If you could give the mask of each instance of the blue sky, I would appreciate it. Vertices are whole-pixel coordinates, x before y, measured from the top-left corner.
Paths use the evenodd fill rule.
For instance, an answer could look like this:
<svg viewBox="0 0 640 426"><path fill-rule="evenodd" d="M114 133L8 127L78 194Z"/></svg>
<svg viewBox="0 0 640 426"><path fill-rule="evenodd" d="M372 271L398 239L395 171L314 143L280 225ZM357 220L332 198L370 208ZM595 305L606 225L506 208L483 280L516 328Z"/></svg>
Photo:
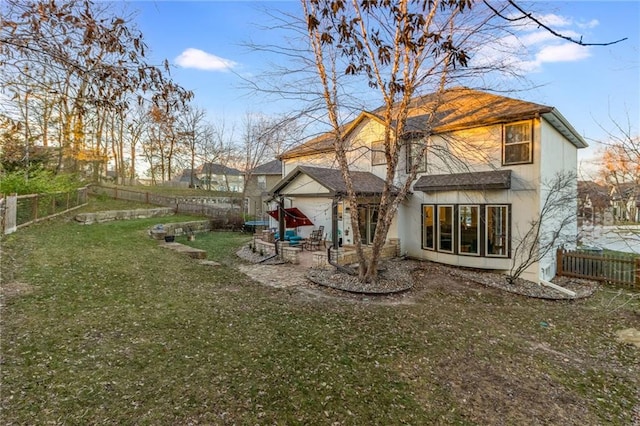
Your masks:
<svg viewBox="0 0 640 426"><path fill-rule="evenodd" d="M520 64L530 82L537 87L511 96L556 107L593 147L598 146L591 140L606 140L606 129L612 129L611 117L627 126L629 119L633 134L639 134L640 116L640 2L635 1L566 1L536 2L535 7L555 29L562 33L583 38L584 42L605 42L627 37L626 41L610 46L579 47L550 36L539 29L518 33L518 41L528 47L529 57ZM279 2L275 1L136 1L128 3L128 10L137 12L135 20L158 63L166 58L174 65L172 76L183 87L195 91L195 104L207 110L212 119L223 119L227 122L239 121L246 112L276 112L278 106L258 95L249 93L244 89L241 76L250 78L261 73L270 62L279 60L262 53L252 52L244 46L250 40L260 44L278 44L283 36L282 32L260 29L269 20L262 8L298 11L298 1ZM595 149L581 153L582 158L593 156ZM286 109L291 105L280 105Z"/></svg>

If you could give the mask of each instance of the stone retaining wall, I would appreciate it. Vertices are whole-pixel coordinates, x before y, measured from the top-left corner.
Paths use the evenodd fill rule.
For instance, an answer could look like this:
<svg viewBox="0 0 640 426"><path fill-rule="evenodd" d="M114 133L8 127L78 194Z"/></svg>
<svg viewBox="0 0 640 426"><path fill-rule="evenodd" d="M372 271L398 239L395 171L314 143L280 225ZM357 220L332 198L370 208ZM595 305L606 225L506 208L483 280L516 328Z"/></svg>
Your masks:
<svg viewBox="0 0 640 426"><path fill-rule="evenodd" d="M278 242L280 255L283 260L295 264L299 264L299 254L302 249L298 247L293 247L289 246L289 242ZM266 256L275 255L275 242L264 241L258 238L254 238L253 243L255 246L257 252L262 252Z"/></svg>
<svg viewBox="0 0 640 426"><path fill-rule="evenodd" d="M164 239L164 236L169 235L178 236L191 233L197 233L210 232L213 228L211 220L202 220L198 221L180 222L162 224L156 225L150 229L149 234L156 239Z"/></svg>
<svg viewBox="0 0 640 426"><path fill-rule="evenodd" d="M338 252L332 251L332 255L333 261L341 265L348 265L358 262L357 255L352 245L339 248ZM279 242L281 258L286 261L295 264L299 264L299 254L303 249L289 246L289 242ZM400 256L400 239L390 239L382 249L380 259L390 259ZM275 243L266 241L260 238L262 233L254 234L253 244L255 244L257 253L261 251L266 256L275 255ZM327 256L327 250L316 252L313 253L313 262L314 266L321 267L328 265ZM368 247L363 247L366 256L370 255L371 249Z"/></svg>
<svg viewBox="0 0 640 426"><path fill-rule="evenodd" d="M340 265L346 265L353 264L358 262L357 254L353 246L343 246L336 252L332 250L331 252L332 260ZM381 250L380 259L390 259L400 256L400 239L389 239ZM326 252L322 252L318 253L314 253L314 264L319 267L328 265ZM366 257L370 256L371 250L369 247L363 247L363 250Z"/></svg>
<svg viewBox="0 0 640 426"><path fill-rule="evenodd" d="M127 210L118 210L89 213L80 213L76 215L75 220L82 224L87 224L100 223L117 220L124 220L148 218L170 216L175 214L174 209L165 207L160 208Z"/></svg>

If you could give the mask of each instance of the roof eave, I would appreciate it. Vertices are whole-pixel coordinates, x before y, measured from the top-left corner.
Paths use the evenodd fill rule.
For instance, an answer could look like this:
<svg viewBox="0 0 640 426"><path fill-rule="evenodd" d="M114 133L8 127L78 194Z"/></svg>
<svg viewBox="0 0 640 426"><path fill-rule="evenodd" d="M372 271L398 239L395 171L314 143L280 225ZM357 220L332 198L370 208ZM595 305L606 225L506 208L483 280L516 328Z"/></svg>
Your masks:
<svg viewBox="0 0 640 426"><path fill-rule="evenodd" d="M588 147L588 143L583 138L558 110L554 108L549 112L541 115L560 133L575 146L579 149Z"/></svg>

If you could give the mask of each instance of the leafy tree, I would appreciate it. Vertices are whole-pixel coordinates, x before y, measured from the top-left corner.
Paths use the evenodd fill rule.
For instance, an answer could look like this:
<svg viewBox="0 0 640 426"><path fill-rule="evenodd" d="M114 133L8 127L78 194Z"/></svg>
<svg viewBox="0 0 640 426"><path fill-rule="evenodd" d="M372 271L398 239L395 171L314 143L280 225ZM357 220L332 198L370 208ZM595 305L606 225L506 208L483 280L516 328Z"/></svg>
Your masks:
<svg viewBox="0 0 640 426"><path fill-rule="evenodd" d="M39 141L45 146L55 139L60 147L58 169L73 170L88 162L103 165L109 148L105 143L105 132L122 129L124 125L106 125L111 120L122 121L132 104L150 99L169 108L178 107L191 99L192 94L171 81L167 61L161 68L148 63L146 56L147 48L141 33L135 29L128 19L113 12L116 3L95 3L89 0L70 0L66 2L6 0L1 4L0 37L0 81L3 87L12 94L12 100L19 106L27 131L26 136L38 134ZM37 117L30 114L36 102L40 104ZM72 159L67 165L65 159Z"/></svg>
<svg viewBox="0 0 640 426"><path fill-rule="evenodd" d="M52 170L34 169L29 172L29 178L25 179L23 170L2 174L0 181L0 193L7 194L11 194L15 193L19 195L43 193L63 192L75 189L82 185L82 181L77 178L77 175L69 174L55 174Z"/></svg>

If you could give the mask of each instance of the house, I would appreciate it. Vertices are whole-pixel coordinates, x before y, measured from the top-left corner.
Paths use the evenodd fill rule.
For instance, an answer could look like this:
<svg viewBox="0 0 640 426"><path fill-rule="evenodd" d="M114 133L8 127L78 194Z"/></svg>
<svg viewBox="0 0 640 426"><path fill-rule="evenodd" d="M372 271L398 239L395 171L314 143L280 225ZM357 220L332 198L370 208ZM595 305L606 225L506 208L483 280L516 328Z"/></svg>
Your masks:
<svg viewBox="0 0 640 426"><path fill-rule="evenodd" d="M238 192L242 192L244 184L244 179L242 173L238 170L225 165L207 162L200 166L196 170L196 176L201 182L201 186L205 189L215 191Z"/></svg>
<svg viewBox="0 0 640 426"><path fill-rule="evenodd" d="M424 161L418 165L419 174L411 184L411 193L400 203L386 239L400 244L400 252L408 257L467 267L508 272L512 266L516 244L539 216L547 191L541 183L552 180L559 172L576 174L577 166L577 150L588 146L584 140L558 111L552 107L465 88L451 88L439 96L427 95L412 100L402 140L402 150L397 172L400 178L407 177L406 168L416 160L414 147L427 143L430 148ZM331 134L323 134L281 154L284 177L270 192L287 207L297 207L317 226L323 225L333 240L339 238L346 248L353 243L349 209L344 201L345 189L343 180L337 169ZM384 132L379 110L363 113L344 126L350 169L354 171L354 187L358 196L358 210L362 243L371 244L376 227L378 207L387 166L382 147ZM555 274L555 258L551 254L527 268L521 277L534 281L551 279ZM573 221L567 234L562 236L562 241L574 240L577 233L577 201L563 206ZM439 104L429 137L425 138L425 124L436 100ZM550 218L543 223L543 230L555 226ZM310 228L299 230L302 235L311 232ZM574 179L570 185L575 194Z"/></svg>
<svg viewBox="0 0 640 426"><path fill-rule="evenodd" d="M282 162L276 159L256 167L248 173L248 177L245 190L246 212L250 217L257 218L263 220L268 219L267 212L268 210L266 202L270 199L269 190L275 186L275 184L279 182L282 177Z"/></svg>
<svg viewBox="0 0 640 426"><path fill-rule="evenodd" d="M603 224L605 213L611 202L609 191L606 186L592 181L578 181L577 191L578 193L578 219L594 224Z"/></svg>
<svg viewBox="0 0 640 426"><path fill-rule="evenodd" d="M164 185L169 186L184 188L201 188L202 184L201 180L197 176L197 171L190 169L184 169L181 174L174 176L174 178L169 181L164 183Z"/></svg>
<svg viewBox="0 0 640 426"><path fill-rule="evenodd" d="M627 182L614 185L612 185L610 193L611 203L613 210L614 221L619 222L640 222L640 186L634 182Z"/></svg>

